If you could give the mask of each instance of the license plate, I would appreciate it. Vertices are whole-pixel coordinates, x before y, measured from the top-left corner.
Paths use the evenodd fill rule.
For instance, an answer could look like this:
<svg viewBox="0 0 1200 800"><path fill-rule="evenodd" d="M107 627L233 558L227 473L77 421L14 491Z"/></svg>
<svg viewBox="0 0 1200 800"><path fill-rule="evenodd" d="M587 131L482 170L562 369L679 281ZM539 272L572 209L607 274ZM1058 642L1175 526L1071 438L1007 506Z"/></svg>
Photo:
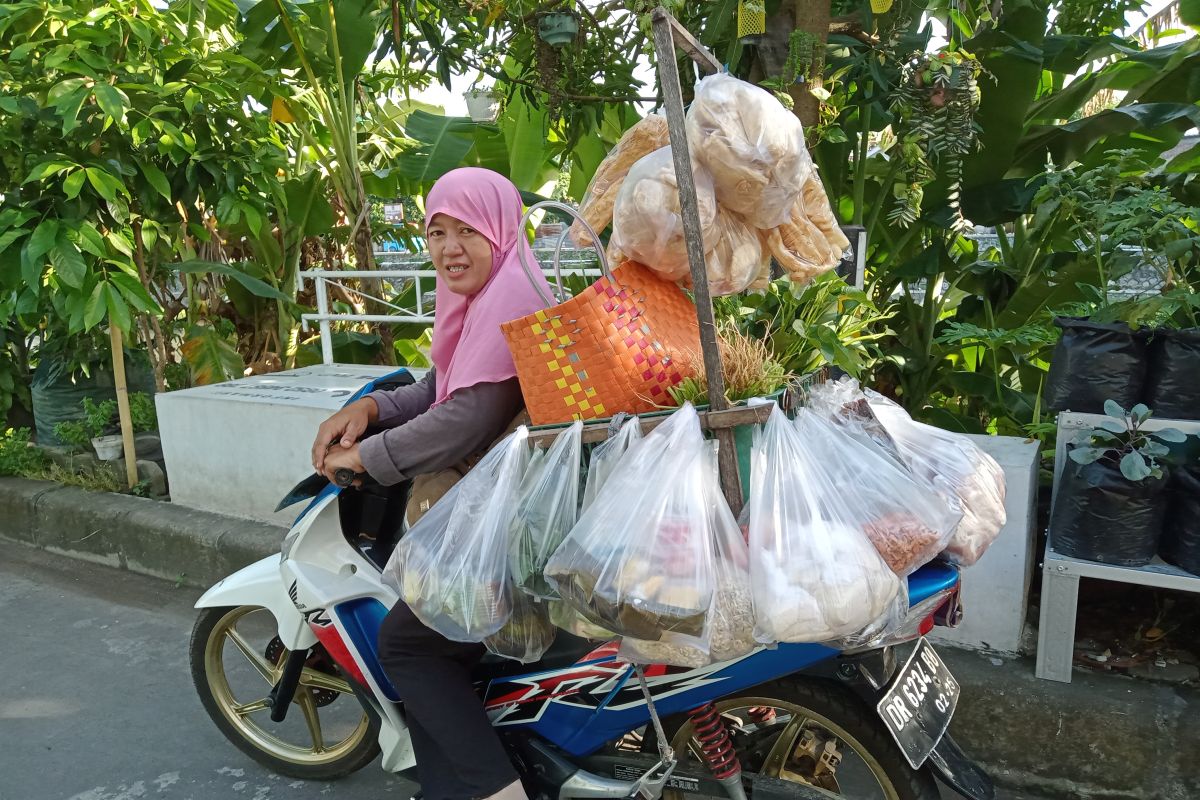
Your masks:
<svg viewBox="0 0 1200 800"><path fill-rule="evenodd" d="M959 684L930 644L922 638L886 693L877 705L877 711L912 767L918 770L935 748L947 729L955 709L960 692Z"/></svg>

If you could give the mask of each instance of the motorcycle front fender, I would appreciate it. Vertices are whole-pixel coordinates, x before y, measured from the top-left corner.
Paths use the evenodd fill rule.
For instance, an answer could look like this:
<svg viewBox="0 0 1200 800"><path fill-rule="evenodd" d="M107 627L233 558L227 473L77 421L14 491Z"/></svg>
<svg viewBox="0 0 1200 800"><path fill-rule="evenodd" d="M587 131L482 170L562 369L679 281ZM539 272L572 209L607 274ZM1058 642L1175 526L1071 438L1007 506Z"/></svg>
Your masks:
<svg viewBox="0 0 1200 800"><path fill-rule="evenodd" d="M280 570L281 555L270 555L247 566L223 579L206 591L195 604L196 608L255 606L266 608L275 619L280 640L287 649L294 650L310 647L317 642L315 635L293 603L284 585Z"/></svg>

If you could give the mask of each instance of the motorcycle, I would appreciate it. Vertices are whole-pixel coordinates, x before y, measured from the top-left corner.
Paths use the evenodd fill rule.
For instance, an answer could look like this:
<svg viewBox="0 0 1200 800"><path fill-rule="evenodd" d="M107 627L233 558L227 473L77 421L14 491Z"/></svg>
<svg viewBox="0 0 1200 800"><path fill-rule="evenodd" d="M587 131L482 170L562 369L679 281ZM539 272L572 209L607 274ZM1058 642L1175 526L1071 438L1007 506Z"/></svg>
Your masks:
<svg viewBox="0 0 1200 800"><path fill-rule="evenodd" d="M616 643L588 641L560 630L551 649L535 665L487 656L473 673L481 698L532 799L632 798L681 800L689 796L793 800L839 797L861 800L938 800L938 780L970 800L992 800L991 780L962 751L947 731L960 687L924 636L937 625L954 626L961 617L958 569L936 561L909 577L910 611L902 627L868 647L846 652L815 644L783 644L699 669L657 665L640 668L618 660ZM245 754L279 774L307 780L332 780L349 775L380 757L384 771L406 774L416 767L401 700L379 663L376 640L382 620L399 596L381 580L381 572L402 532L408 486L336 485L315 474L299 484L279 506L310 500L283 540L281 551L222 579L201 597L189 648L193 679L204 708L222 733ZM352 397L413 382L405 369L369 384ZM918 643L902 664L900 645Z"/></svg>

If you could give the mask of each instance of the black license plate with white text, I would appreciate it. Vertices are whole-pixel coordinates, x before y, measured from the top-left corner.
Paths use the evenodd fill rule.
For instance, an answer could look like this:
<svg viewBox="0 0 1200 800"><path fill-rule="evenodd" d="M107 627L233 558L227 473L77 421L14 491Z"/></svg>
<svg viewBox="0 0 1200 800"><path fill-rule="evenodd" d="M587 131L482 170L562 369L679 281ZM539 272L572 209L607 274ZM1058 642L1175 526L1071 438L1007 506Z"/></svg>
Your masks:
<svg viewBox="0 0 1200 800"><path fill-rule="evenodd" d="M877 711L912 767L918 769L937 746L948 727L954 712L960 692L960 686L932 646L922 637L877 706Z"/></svg>

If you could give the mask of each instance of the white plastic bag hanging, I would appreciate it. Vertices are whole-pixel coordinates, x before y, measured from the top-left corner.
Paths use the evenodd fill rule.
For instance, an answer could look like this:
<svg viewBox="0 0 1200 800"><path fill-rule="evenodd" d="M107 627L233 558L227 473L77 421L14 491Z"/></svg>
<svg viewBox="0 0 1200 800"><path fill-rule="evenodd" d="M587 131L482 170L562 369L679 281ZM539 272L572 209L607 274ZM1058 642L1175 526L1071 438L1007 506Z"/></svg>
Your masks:
<svg viewBox="0 0 1200 800"><path fill-rule="evenodd" d="M800 121L767 91L727 74L704 77L696 86L695 97L688 110L686 122L689 147L693 157L708 169L720 206L741 215L756 228L771 229L787 222L812 170L812 165Z"/></svg>
<svg viewBox="0 0 1200 800"><path fill-rule="evenodd" d="M560 599L548 601L549 619L554 626L570 634L581 638L598 641L607 641L617 638L615 634L591 622L565 601Z"/></svg>
<svg viewBox="0 0 1200 800"><path fill-rule="evenodd" d="M760 439L761 456L752 462L757 469L750 498L750 575L756 621L756 639L761 642L823 642L855 635L889 613L903 612L907 597L901 582L873 546L863 528L870 515L855 506L854 487L837 486L827 476L822 458L807 445L781 410L774 409Z"/></svg>
<svg viewBox="0 0 1200 800"><path fill-rule="evenodd" d="M635 416L624 422L616 436L609 439L594 448L590 458L582 502L581 511L586 511L595 499L601 488L618 463L631 448L643 438L640 420Z"/></svg>
<svg viewBox="0 0 1200 800"><path fill-rule="evenodd" d="M509 578L508 543L520 482L529 458L527 429L523 426L498 444L401 539L385 570L403 600L426 626L454 641L479 642L498 631L508 620L512 607L511 584Z"/></svg>
<svg viewBox="0 0 1200 800"><path fill-rule="evenodd" d="M743 657L760 646L754 639L753 601L750 590L748 548L719 485L715 442L709 442L708 463L703 476L705 483L704 490L709 507L709 521L713 545L715 588L707 635L704 639L669 634L654 642L624 638L618 653L620 658L635 663L698 667Z"/></svg>
<svg viewBox="0 0 1200 800"><path fill-rule="evenodd" d="M608 478L597 497L551 559L544 573L564 599L593 622L617 634L655 641L668 631L702 638L713 594L712 551L702 480L704 443L695 409L688 403L648 436L620 463L619 470Z"/></svg>
<svg viewBox="0 0 1200 800"><path fill-rule="evenodd" d="M872 442L858 440L807 409L796 418L797 431L805 443L823 460L828 477L835 486L853 487L853 504L868 516L863 529L891 569L903 578L934 558L944 549L960 520L962 514L949 506L927 482L916 480L906 468L892 460Z"/></svg>
<svg viewBox="0 0 1200 800"><path fill-rule="evenodd" d="M967 437L914 421L901 406L868 389L866 394L873 412L895 442L902 458L916 476L931 483L948 503L962 512L962 518L944 552L950 560L962 566L974 565L995 539L1006 522L1005 496L1006 486L1003 470L994 459L972 443Z"/></svg>
<svg viewBox="0 0 1200 800"><path fill-rule="evenodd" d="M894 440L876 416L858 381L847 376L835 381L829 381L815 385L808 390L805 406L864 444L874 446L877 452L885 453L894 463L907 467Z"/></svg>
<svg viewBox="0 0 1200 800"><path fill-rule="evenodd" d="M612 224L613 228L610 245L626 256L642 264L667 281L679 281L689 277L690 271L680 207L680 202L671 147L664 147L638 160L629 171L617 197ZM712 239L709 230L716 218L717 208L711 179L703 168L694 165L696 195L703 238L706 243Z"/></svg>
<svg viewBox="0 0 1200 800"><path fill-rule="evenodd" d="M576 522L579 504L580 465L582 422L577 421L559 433L547 452L536 449L523 481L514 519L510 552L510 566L515 587L531 595L548 599L558 596L542 575L546 564Z"/></svg>
<svg viewBox="0 0 1200 800"><path fill-rule="evenodd" d="M484 644L488 651L500 656L528 664L539 660L553 643L557 631L550 619L548 602L530 596L515 586L511 588L512 612L507 622L494 634L484 639Z"/></svg>

